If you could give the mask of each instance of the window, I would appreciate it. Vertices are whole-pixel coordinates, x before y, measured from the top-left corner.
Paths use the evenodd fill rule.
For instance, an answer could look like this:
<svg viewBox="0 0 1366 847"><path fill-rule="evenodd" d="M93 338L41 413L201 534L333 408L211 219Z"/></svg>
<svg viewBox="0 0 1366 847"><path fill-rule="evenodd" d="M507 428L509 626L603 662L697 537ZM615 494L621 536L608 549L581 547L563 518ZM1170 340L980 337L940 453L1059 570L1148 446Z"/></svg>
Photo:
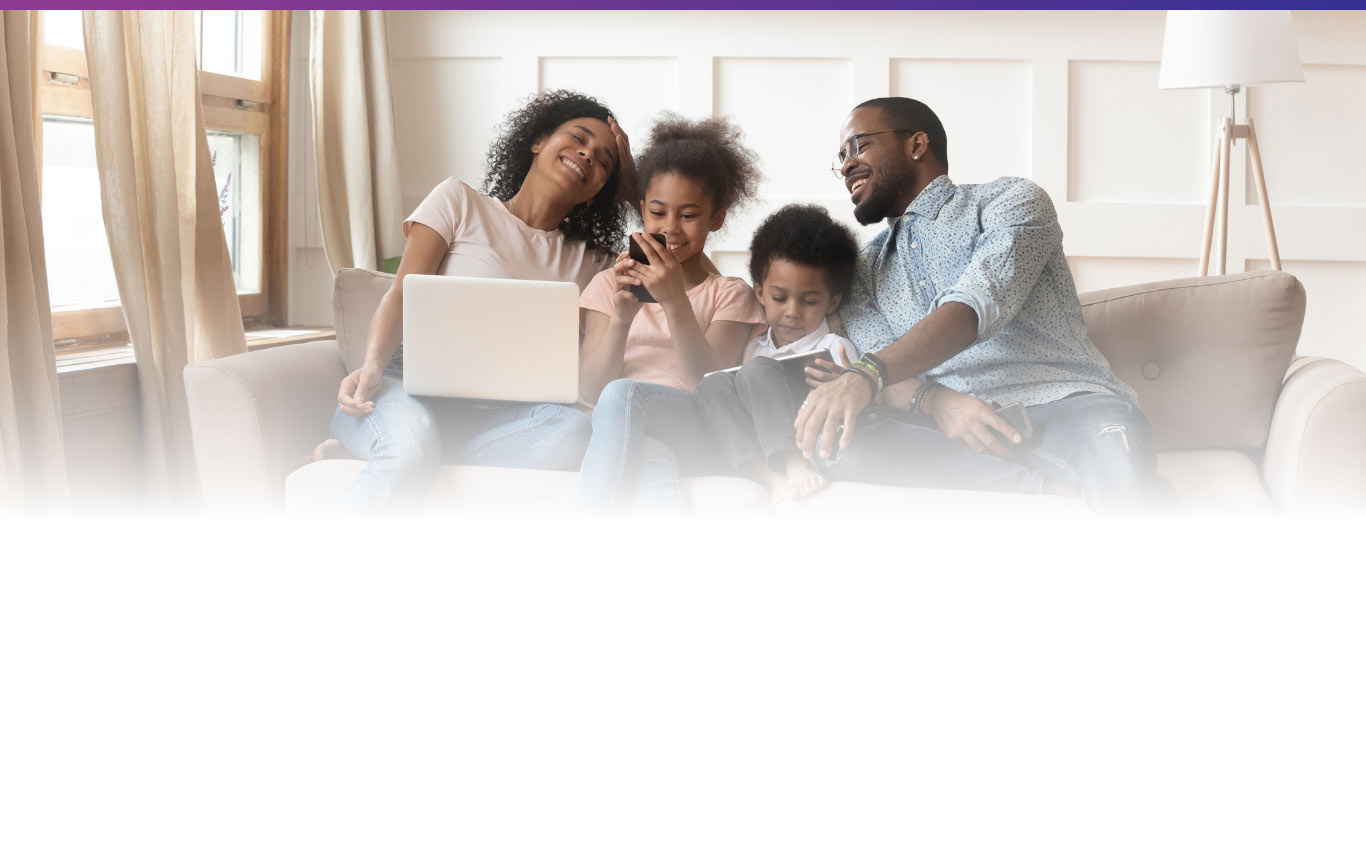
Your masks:
<svg viewBox="0 0 1366 847"><path fill-rule="evenodd" d="M289 11L208 10L195 13L196 48L200 66L200 92L211 157L219 191L219 206L242 312L248 324L283 324L286 293L287 48L289 37ZM111 342L127 338L102 215L81 11L45 11L43 16L42 153L42 203L54 337L62 344Z"/></svg>

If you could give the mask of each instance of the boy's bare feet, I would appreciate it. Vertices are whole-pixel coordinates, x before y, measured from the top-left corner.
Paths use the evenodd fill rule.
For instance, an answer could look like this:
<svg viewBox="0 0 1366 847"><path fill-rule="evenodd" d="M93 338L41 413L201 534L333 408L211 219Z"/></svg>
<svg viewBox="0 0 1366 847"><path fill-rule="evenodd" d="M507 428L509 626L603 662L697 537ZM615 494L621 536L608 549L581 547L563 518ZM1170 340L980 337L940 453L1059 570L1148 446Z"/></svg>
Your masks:
<svg viewBox="0 0 1366 847"><path fill-rule="evenodd" d="M349 459L353 458L337 439L329 438L318 444L308 458L309 462L331 459Z"/></svg>
<svg viewBox="0 0 1366 847"><path fill-rule="evenodd" d="M800 453L793 451L786 456L786 477L779 477L773 488L773 503L776 505L787 500L795 500L807 497L824 487L828 479L816 471Z"/></svg>

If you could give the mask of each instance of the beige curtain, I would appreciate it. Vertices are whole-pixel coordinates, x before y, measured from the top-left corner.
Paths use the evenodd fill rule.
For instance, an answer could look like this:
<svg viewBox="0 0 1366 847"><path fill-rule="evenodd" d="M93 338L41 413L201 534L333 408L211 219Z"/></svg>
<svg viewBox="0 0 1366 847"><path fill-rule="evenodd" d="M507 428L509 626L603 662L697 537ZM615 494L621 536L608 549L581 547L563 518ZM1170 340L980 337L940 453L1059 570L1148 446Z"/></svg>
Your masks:
<svg viewBox="0 0 1366 847"><path fill-rule="evenodd" d="M6 10L0 13L0 156L0 458L0 510L35 505L59 505L66 499L67 487L62 445L61 415L48 294L35 136L35 76L29 12Z"/></svg>
<svg viewBox="0 0 1366 847"><path fill-rule="evenodd" d="M198 497L182 370L188 362L246 351L245 341L201 109L192 11L84 11L84 29L104 219L120 296L138 366L149 499L178 505Z"/></svg>
<svg viewBox="0 0 1366 847"><path fill-rule="evenodd" d="M383 270L384 261L401 255L403 244L401 226L403 218L396 149L385 18L383 11L317 10L311 12L310 71L314 141L320 218L325 251L333 272L349 267Z"/></svg>

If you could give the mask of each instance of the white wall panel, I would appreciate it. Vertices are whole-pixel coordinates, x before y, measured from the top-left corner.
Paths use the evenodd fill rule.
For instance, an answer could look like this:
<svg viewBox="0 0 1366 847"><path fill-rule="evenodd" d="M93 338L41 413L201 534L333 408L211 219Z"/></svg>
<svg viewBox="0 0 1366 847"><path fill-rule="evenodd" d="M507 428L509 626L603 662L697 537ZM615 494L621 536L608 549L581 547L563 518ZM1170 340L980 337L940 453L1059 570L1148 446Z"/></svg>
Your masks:
<svg viewBox="0 0 1366 847"><path fill-rule="evenodd" d="M738 277L752 283L748 266L750 255L748 250L716 250L709 253L717 269L724 275Z"/></svg>
<svg viewBox="0 0 1366 847"><path fill-rule="evenodd" d="M891 94L919 100L931 106L946 128L951 175L958 183L981 183L1003 176L1031 177L1033 119L1031 63L1020 61L894 59L891 64Z"/></svg>
<svg viewBox="0 0 1366 847"><path fill-rule="evenodd" d="M1193 259L1091 256L1069 256L1068 260L1078 292L1082 292L1196 276L1198 271L1198 263Z"/></svg>
<svg viewBox="0 0 1366 847"><path fill-rule="evenodd" d="M1293 205L1366 207L1366 66L1338 66L1306 65L1304 84L1256 86L1247 90L1248 109L1255 122L1271 207ZM1255 187L1249 171L1245 192L1247 203L1257 203Z"/></svg>
<svg viewBox="0 0 1366 847"><path fill-rule="evenodd" d="M483 180L485 155L497 122L518 104L505 102L500 92L501 59L470 57L415 61L397 60L392 62L392 83L396 116L396 135L405 215L438 184L452 175L477 188Z"/></svg>
<svg viewBox="0 0 1366 847"><path fill-rule="evenodd" d="M842 187L828 166L838 146L838 130L853 103L853 61L844 59L719 58L715 69L715 114L733 118L743 127L748 143L758 151L767 180L765 191L771 200L779 197L828 198L843 194Z"/></svg>
<svg viewBox="0 0 1366 847"><path fill-rule="evenodd" d="M1121 203L1203 203L1206 198L1212 140L1208 93L1203 90L1159 90L1157 86L1159 62L1072 61L1069 70L1068 200L1082 202Z"/></svg>
<svg viewBox="0 0 1366 847"><path fill-rule="evenodd" d="M965 183L1012 172L1039 180L1056 203L1079 288L1086 290L1191 275L1197 263L1213 130L1229 103L1219 91L1159 91L1156 86L1165 15L1162 11L618 11L392 11L388 17L405 203L414 204L439 180L453 174L478 183L491 124L542 85L587 88L622 115L640 149L651 116L666 105L690 116L731 114L739 120L769 176L757 205L734 214L708 244L722 269L747 278L747 248L754 226L776 206L793 201L821 203L865 241L881 228L854 226L847 197L826 168L845 114L861 99L900 92L927 101L947 122L954 178ZM1366 258L1366 164L1366 11L1296 11L1294 17L1307 84L1256 88L1239 98L1239 116L1250 112L1259 124L1281 250L1311 292L1305 352L1352 350L1363 309L1361 274ZM296 13L291 143L291 317L330 318L330 279L320 263L308 117L307 13ZM1259 211L1247 204L1246 145L1234 147L1228 267L1233 271L1266 256ZM404 135L410 126L426 127L427 139Z"/></svg>
<svg viewBox="0 0 1366 847"><path fill-rule="evenodd" d="M1306 290L1306 314L1298 348L1299 355L1322 356L1340 359L1366 371L1366 333L1361 330L1366 314L1366 262L1354 262L1283 260L1283 269L1300 279ZM1248 260L1246 270L1264 270L1270 266L1265 260Z"/></svg>
<svg viewBox="0 0 1366 847"><path fill-rule="evenodd" d="M663 110L678 111L678 62L671 58L612 57L552 57L540 59L540 90L565 88L586 93L605 103L619 119L637 151L643 147L652 118Z"/></svg>

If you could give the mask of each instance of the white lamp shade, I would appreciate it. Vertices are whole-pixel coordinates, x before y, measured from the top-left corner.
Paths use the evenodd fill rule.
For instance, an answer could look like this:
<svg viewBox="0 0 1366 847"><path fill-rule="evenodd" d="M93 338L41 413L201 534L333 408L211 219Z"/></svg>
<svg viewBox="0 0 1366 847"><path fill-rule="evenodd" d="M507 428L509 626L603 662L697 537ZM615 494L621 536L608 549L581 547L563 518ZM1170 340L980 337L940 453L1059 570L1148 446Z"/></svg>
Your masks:
<svg viewBox="0 0 1366 847"><path fill-rule="evenodd" d="M1206 11L1174 10L1167 13L1159 80L1159 89L1218 87L1304 81L1303 70L1290 11Z"/></svg>

